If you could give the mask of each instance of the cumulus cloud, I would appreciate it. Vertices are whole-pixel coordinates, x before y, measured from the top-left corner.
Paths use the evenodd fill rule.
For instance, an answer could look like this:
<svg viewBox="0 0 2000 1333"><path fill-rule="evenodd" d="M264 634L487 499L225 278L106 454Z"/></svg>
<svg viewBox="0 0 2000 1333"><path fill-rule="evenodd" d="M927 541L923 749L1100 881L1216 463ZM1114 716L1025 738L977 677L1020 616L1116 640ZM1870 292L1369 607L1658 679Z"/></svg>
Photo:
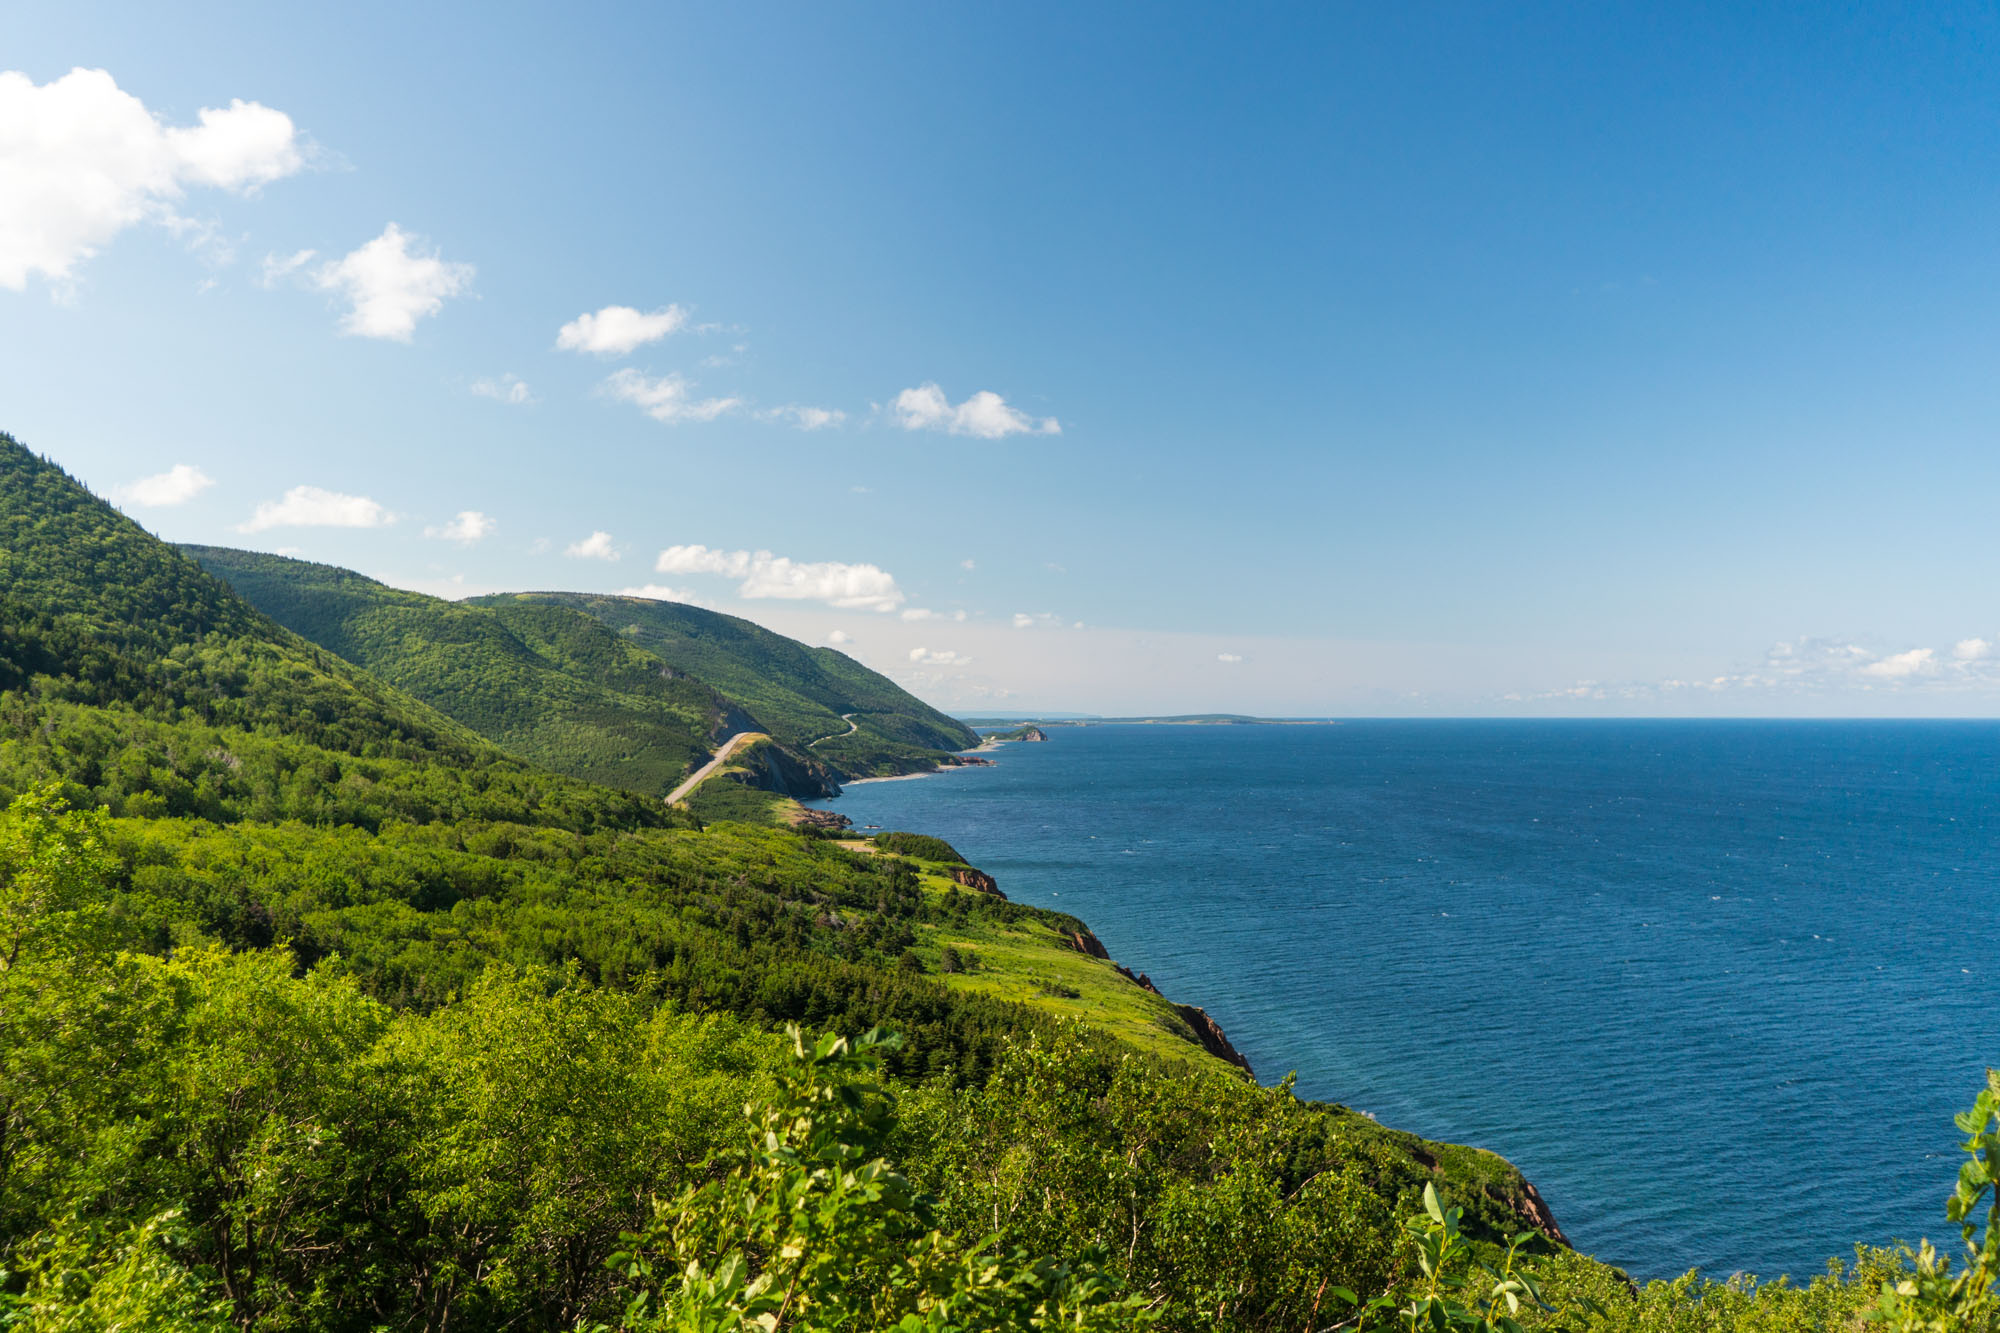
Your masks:
<svg viewBox="0 0 2000 1333"><path fill-rule="evenodd" d="M761 420L791 425L800 430L810 432L837 426L844 422L847 414L842 410L796 405L786 405L760 411L755 415Z"/></svg>
<svg viewBox="0 0 2000 1333"><path fill-rule="evenodd" d="M1927 648L1918 648L1891 655L1861 667L1860 674L1878 678L1897 680L1924 673L1933 669L1934 650Z"/></svg>
<svg viewBox="0 0 2000 1333"><path fill-rule="evenodd" d="M508 373L497 378L483 377L472 382L470 389L474 395L488 398L510 405L529 405L536 401L528 385L516 375Z"/></svg>
<svg viewBox="0 0 2000 1333"><path fill-rule="evenodd" d="M442 525L426 527L423 534L427 538L449 540L467 544L472 544L492 534L497 529L497 522L490 516L478 510L461 511L450 521Z"/></svg>
<svg viewBox="0 0 2000 1333"><path fill-rule="evenodd" d="M1063 618L1053 613L1044 612L1035 614L1015 613L1012 617L1011 623L1015 629L1052 628L1061 628L1064 623ZM1082 628L1081 622L1077 622L1075 628Z"/></svg>
<svg viewBox="0 0 2000 1333"><path fill-rule="evenodd" d="M568 557L616 561L619 557L612 535L605 531L599 530L593 532L587 537L569 545L562 554Z"/></svg>
<svg viewBox="0 0 2000 1333"><path fill-rule="evenodd" d="M1227 652L1222 652L1217 654L1217 660L1222 663L1239 663L1244 660L1242 656L1238 654Z"/></svg>
<svg viewBox="0 0 2000 1333"><path fill-rule="evenodd" d="M735 397L698 399L692 395L693 383L674 373L654 380L631 368L625 368L608 377L601 387L601 391L616 399L634 404L654 419L665 424L677 424L683 421L710 421L741 406L741 400Z"/></svg>
<svg viewBox="0 0 2000 1333"><path fill-rule="evenodd" d="M968 572L976 570L976 563L974 559L970 558L966 558L960 562L960 567Z"/></svg>
<svg viewBox="0 0 2000 1333"><path fill-rule="evenodd" d="M664 338L685 326L688 313L678 305L669 306L648 313L629 306L607 306L594 313L586 313L561 326L555 343L559 349L609 356L627 355L639 347Z"/></svg>
<svg viewBox="0 0 2000 1333"><path fill-rule="evenodd" d="M839 608L891 612L907 599L890 574L874 565L837 562L800 562L765 551L726 551L701 545L676 545L661 551L654 568L662 574L711 574L740 580L738 594L747 599L818 600Z"/></svg>
<svg viewBox="0 0 2000 1333"><path fill-rule="evenodd" d="M238 531L252 533L276 527L294 526L364 528L385 527L395 521L395 515L373 499L331 491L316 486L302 485L289 489L280 500L260 502L250 519L238 526Z"/></svg>
<svg viewBox="0 0 2000 1333"><path fill-rule="evenodd" d="M829 632L826 638L827 644L831 646L840 646L852 642L852 637L844 631L837 629Z"/></svg>
<svg viewBox="0 0 2000 1333"><path fill-rule="evenodd" d="M281 111L236 98L227 108L201 108L195 126L168 127L105 71L79 68L43 86L18 71L0 72L0 287L23 291L31 273L61 285L71 279L74 268L131 225L151 221L182 230L203 231L174 209L190 185L244 192L299 171L306 151L291 119Z"/></svg>
<svg viewBox="0 0 2000 1333"><path fill-rule="evenodd" d="M653 583L618 589L618 595L704 606L709 604L692 591Z"/></svg>
<svg viewBox="0 0 2000 1333"><path fill-rule="evenodd" d="M1060 434L1061 427L1054 417L1035 419L1006 404L1001 395L982 390L954 406L937 383L931 382L900 392L891 403L890 419L905 430L941 430L947 433L985 439L996 439L1015 434Z"/></svg>
<svg viewBox="0 0 2000 1333"><path fill-rule="evenodd" d="M339 323L342 334L409 342L418 320L439 313L446 299L463 294L476 272L471 264L446 262L436 254L411 250L420 238L404 232L392 221L379 236L338 260L323 264L314 275L314 284L344 300L350 307Z"/></svg>
<svg viewBox="0 0 2000 1333"><path fill-rule="evenodd" d="M914 622L932 619L937 614L928 608L904 608L900 615L904 621Z"/></svg>
<svg viewBox="0 0 2000 1333"><path fill-rule="evenodd" d="M917 665L934 666L962 666L971 664L973 659L951 650L932 650L922 647L917 647L910 650L908 657L910 662Z"/></svg>
<svg viewBox="0 0 2000 1333"><path fill-rule="evenodd" d="M1984 638L1973 637L1961 640L1953 646L1953 657L1960 662L1973 662L1987 659L1992 653L1992 645Z"/></svg>
<svg viewBox="0 0 2000 1333"><path fill-rule="evenodd" d="M165 472L142 478L117 489L113 497L123 504L146 507L168 507L185 503L213 485L214 481L199 469L188 464L177 464Z"/></svg>

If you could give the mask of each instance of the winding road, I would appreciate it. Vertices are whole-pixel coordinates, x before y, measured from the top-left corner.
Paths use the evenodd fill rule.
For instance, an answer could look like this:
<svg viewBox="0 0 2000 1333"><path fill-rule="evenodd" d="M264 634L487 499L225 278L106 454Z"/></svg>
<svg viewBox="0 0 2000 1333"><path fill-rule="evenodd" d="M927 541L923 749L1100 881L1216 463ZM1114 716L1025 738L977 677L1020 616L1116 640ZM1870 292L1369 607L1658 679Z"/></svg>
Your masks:
<svg viewBox="0 0 2000 1333"><path fill-rule="evenodd" d="M809 744L808 748L815 747L827 739L834 739L854 734L858 729L858 722L854 721L855 713L841 714L842 719L848 723L848 730L845 732L819 738Z"/></svg>
<svg viewBox="0 0 2000 1333"><path fill-rule="evenodd" d="M679 803L695 788L725 762L742 744L764 734L759 732L741 732L731 736L710 760L681 783L666 798L666 803L671 806Z"/></svg>

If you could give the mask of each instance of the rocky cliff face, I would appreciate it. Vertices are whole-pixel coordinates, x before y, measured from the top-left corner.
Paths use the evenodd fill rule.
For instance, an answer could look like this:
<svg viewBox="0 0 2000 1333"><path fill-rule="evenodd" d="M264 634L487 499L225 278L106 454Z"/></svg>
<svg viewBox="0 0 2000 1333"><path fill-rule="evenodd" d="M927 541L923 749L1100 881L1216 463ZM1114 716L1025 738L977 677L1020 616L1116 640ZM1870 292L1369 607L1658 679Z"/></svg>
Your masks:
<svg viewBox="0 0 2000 1333"><path fill-rule="evenodd" d="M1024 742L1047 742L1048 736L1037 726L1030 725L1023 728L1017 738Z"/></svg>
<svg viewBox="0 0 2000 1333"><path fill-rule="evenodd" d="M1197 1006L1178 1004L1174 1006L1182 1018L1189 1023L1201 1045L1213 1055L1239 1067L1254 1078L1254 1072L1246 1058L1230 1043L1220 1026L1202 1009Z"/></svg>
<svg viewBox="0 0 2000 1333"><path fill-rule="evenodd" d="M1005 895L998 889L996 880L987 873L968 866L960 866L952 869L950 873L954 881L960 885L981 893L1005 899Z"/></svg>
<svg viewBox="0 0 2000 1333"><path fill-rule="evenodd" d="M1092 931L1082 929L1062 935L1064 942L1079 952L1091 957L1108 960L1108 952Z"/></svg>

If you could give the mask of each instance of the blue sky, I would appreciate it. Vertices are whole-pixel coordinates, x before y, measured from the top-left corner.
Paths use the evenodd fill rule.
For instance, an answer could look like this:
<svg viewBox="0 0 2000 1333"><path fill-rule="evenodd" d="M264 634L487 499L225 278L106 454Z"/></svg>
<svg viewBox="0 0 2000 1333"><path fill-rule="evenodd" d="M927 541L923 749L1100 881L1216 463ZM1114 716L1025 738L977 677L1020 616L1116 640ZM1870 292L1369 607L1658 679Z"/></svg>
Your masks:
<svg viewBox="0 0 2000 1333"><path fill-rule="evenodd" d="M292 551L429 591L663 588L853 653L948 707L1333 714L1993 714L2000 705L1995 539L2000 26L1977 9L1107 6L125 6L73 3L11 13L0 44L0 426L63 463L165 537Z"/></svg>

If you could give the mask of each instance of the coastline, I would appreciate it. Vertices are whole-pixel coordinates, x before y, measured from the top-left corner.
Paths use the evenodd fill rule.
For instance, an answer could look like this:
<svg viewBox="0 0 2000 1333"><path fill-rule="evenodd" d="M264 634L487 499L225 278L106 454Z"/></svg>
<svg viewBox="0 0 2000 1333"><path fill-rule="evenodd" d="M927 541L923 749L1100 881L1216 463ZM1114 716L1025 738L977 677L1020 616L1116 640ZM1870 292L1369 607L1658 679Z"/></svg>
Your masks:
<svg viewBox="0 0 2000 1333"><path fill-rule="evenodd" d="M1183 1003L1163 993L1145 972L1114 961L1087 921L1056 908L1039 908L1077 921L1084 928L1074 936L1058 931L1063 946L1114 971L1123 982L1148 993L1171 1010L1189 1030L1174 1037L1233 1069L1254 1086L1272 1087L1257 1076L1248 1059L1234 1046L1219 1023L1199 1005ZM1470 1152L1502 1163L1519 1188L1481 1189L1512 1213L1521 1225L1564 1249L1580 1253L1565 1233L1533 1181L1503 1155L1470 1144L1433 1143L1451 1152ZM934 776L972 765L941 764L923 772L858 779L844 785L853 787L866 782L894 782ZM1326 1103L1380 1125L1375 1114L1349 1107L1342 1103ZM1423 1144L1421 1136L1385 1125L1387 1131ZM987 739L976 750L990 750L1014 743ZM992 877L974 869L971 874L993 887ZM1432 1161L1431 1170L1441 1171L1441 1163ZM829 808L837 797L823 798Z"/></svg>

